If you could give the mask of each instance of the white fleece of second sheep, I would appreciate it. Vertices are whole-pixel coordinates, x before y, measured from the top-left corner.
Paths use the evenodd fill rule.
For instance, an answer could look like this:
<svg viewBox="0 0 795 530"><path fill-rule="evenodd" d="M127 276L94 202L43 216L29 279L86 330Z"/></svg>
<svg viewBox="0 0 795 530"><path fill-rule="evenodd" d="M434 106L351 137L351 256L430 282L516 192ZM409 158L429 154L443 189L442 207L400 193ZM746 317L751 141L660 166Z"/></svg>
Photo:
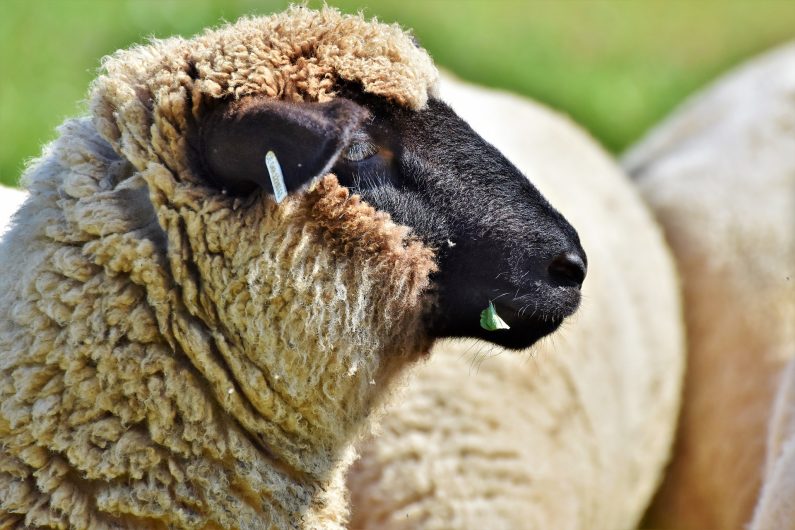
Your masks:
<svg viewBox="0 0 795 530"><path fill-rule="evenodd" d="M0 237L5 232L12 216L23 202L26 196L24 192L13 188L9 188L4 186L0 186Z"/></svg>
<svg viewBox="0 0 795 530"><path fill-rule="evenodd" d="M352 529L492 529L617 530L635 528L657 486L668 457L676 421L684 360L681 312L674 266L656 224L625 176L587 134L564 117L519 97L468 85L448 78L442 82L441 95L475 130L504 153L577 228L590 261L580 310L560 330L528 352L513 352L470 340L438 344L428 362L416 369L410 383L349 474L353 512Z"/></svg>
<svg viewBox="0 0 795 530"><path fill-rule="evenodd" d="M675 254L683 284L688 338L688 363L681 424L674 461L664 487L655 504L650 522L662 528L694 529L717 528L730 530L744 528L753 519L751 530L795 530L795 368L791 359L795 358L795 42L741 65L685 104L628 153L623 164L634 175L643 194L657 214Z"/></svg>

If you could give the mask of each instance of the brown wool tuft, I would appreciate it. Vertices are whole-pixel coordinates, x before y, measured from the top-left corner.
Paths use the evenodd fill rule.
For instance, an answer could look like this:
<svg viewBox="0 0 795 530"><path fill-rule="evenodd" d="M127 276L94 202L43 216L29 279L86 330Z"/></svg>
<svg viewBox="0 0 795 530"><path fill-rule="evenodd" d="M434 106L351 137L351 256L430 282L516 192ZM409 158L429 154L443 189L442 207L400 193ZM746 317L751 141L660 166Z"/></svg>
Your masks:
<svg viewBox="0 0 795 530"><path fill-rule="evenodd" d="M429 58L401 29L326 10L316 11L296 7L270 17L246 19L188 40L175 38L120 52L105 61L105 73L92 86L92 116L65 122L58 138L25 173L30 195L0 250L0 527L63 528L343 528L348 517L343 475L353 455L349 447L401 368L427 351L430 343L420 330L430 273L435 267L433 253L385 214L358 200L329 175L278 205L263 193L241 200L208 189L189 169L185 127L213 98L260 94L296 100L332 99L337 80L358 81L365 90L417 109L435 88L435 70Z"/></svg>

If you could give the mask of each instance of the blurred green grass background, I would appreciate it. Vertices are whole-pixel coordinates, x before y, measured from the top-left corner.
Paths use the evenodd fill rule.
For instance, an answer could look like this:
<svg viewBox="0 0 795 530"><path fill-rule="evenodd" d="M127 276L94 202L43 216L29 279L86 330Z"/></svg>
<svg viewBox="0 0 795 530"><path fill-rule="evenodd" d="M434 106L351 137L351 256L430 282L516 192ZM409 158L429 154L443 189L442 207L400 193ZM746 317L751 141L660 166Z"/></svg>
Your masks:
<svg viewBox="0 0 795 530"><path fill-rule="evenodd" d="M528 95L571 115L612 151L620 152L688 95L734 63L795 36L795 2L786 0L632 0L370 0L327 0L347 13L357 11L411 28L440 65L471 81ZM54 128L65 118L85 111L83 99L103 55L153 36L191 35L206 27L247 14L269 13L285 7L290 1L269 0L0 0L0 183L15 184L26 160L39 155L41 145L55 137Z"/></svg>

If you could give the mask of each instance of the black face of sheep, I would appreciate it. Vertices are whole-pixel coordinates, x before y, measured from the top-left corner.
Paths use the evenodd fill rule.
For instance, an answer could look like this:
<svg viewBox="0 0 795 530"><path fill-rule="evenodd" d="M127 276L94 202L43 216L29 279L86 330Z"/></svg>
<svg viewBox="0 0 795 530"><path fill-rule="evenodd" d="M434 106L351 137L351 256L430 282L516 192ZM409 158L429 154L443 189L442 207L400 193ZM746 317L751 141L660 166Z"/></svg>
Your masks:
<svg viewBox="0 0 795 530"><path fill-rule="evenodd" d="M422 111L413 111L350 88L328 103L293 103L254 97L231 103L221 103L198 124L196 146L207 178L230 194L246 195L261 187L280 200L284 194L299 190L315 177L333 171L339 181L376 208L390 213L394 221L411 227L419 238L436 250L438 269L433 278L438 300L427 316L428 330L432 337L475 336L509 348L525 348L556 329L578 307L587 261L575 230L501 153L487 143L445 104L433 98ZM486 330L480 325L480 313L491 302L510 329ZM280 172L274 167L273 158L279 161Z"/></svg>

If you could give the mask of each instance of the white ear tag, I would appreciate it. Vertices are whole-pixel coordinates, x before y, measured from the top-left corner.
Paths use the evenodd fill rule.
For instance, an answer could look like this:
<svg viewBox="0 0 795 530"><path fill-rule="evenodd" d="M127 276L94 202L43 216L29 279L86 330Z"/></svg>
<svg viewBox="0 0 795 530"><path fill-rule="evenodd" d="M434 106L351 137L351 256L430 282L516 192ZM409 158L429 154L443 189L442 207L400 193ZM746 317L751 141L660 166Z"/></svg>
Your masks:
<svg viewBox="0 0 795 530"><path fill-rule="evenodd" d="M265 158L266 165L274 192L275 199L277 203L282 202L287 195L286 187L281 167L275 154L273 151L267 151Z"/></svg>

